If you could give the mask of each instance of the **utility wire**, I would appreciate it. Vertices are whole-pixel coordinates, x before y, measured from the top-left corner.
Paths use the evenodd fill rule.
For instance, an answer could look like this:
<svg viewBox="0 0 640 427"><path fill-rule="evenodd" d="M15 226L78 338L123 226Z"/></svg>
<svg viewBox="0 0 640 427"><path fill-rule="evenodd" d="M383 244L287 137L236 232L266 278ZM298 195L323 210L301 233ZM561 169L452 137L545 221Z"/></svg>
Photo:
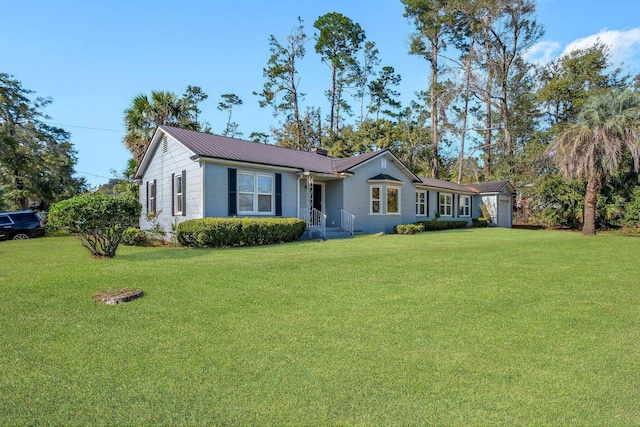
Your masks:
<svg viewBox="0 0 640 427"><path fill-rule="evenodd" d="M50 122L45 121L46 123L58 126L68 127L85 129L92 130L104 131L115 132L124 132L124 130L120 129L120 130L101 128L89 127L85 126L71 125L58 123Z"/></svg>

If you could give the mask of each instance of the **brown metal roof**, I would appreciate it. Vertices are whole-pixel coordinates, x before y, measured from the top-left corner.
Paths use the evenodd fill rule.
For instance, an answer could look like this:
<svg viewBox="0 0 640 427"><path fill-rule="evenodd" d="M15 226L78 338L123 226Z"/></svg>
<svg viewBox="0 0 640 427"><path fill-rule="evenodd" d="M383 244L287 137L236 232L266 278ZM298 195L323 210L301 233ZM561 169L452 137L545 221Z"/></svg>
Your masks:
<svg viewBox="0 0 640 427"><path fill-rule="evenodd" d="M447 190L463 192L468 193L476 193L477 191L473 188L463 185L451 182L433 178L424 177L420 177L421 184L429 187L438 188Z"/></svg>
<svg viewBox="0 0 640 427"><path fill-rule="evenodd" d="M510 182L505 180L506 181L499 181L487 182L471 184L467 184L466 187L474 189L480 193L496 193L501 192L506 185L510 184Z"/></svg>
<svg viewBox="0 0 640 427"><path fill-rule="evenodd" d="M163 125L158 128L180 142L196 156L235 161L293 168L319 173L333 174L343 172L383 152L379 151L344 159L338 159L309 152L284 148L272 145L253 142L193 131Z"/></svg>

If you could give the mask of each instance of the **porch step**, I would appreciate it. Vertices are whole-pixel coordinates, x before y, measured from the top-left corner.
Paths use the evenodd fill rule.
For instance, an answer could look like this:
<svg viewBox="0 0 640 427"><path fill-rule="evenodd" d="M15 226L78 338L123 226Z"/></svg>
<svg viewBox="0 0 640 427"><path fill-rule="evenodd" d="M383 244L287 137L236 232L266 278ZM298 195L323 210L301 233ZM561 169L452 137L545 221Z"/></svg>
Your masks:
<svg viewBox="0 0 640 427"><path fill-rule="evenodd" d="M339 227L326 227L326 235L323 237L326 239L332 239L345 238L352 237L350 233ZM312 230L311 233L308 229L304 234L302 238L303 240L310 239L323 238L317 230Z"/></svg>
<svg viewBox="0 0 640 427"><path fill-rule="evenodd" d="M326 230L326 238L329 239L343 238L352 237L351 233L339 227L327 227Z"/></svg>

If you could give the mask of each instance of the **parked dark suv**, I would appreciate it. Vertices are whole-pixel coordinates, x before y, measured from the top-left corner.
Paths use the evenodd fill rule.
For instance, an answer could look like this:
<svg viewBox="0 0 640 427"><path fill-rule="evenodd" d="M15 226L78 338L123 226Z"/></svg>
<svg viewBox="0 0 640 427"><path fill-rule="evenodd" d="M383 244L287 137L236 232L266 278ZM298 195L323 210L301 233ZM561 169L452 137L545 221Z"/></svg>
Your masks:
<svg viewBox="0 0 640 427"><path fill-rule="evenodd" d="M44 236L45 232L44 220L37 214L30 211L20 211L18 212L0 212L0 240L10 240L8 239L19 240L37 237Z"/></svg>

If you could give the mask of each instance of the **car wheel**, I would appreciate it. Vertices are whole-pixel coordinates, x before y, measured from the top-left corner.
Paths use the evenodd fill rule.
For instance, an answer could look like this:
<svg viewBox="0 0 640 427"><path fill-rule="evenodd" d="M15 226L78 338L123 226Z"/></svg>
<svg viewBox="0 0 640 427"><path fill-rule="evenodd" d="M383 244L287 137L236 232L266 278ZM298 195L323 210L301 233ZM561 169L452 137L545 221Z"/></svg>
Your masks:
<svg viewBox="0 0 640 427"><path fill-rule="evenodd" d="M28 233L20 232L13 235L12 240L25 240L30 238L30 236Z"/></svg>

